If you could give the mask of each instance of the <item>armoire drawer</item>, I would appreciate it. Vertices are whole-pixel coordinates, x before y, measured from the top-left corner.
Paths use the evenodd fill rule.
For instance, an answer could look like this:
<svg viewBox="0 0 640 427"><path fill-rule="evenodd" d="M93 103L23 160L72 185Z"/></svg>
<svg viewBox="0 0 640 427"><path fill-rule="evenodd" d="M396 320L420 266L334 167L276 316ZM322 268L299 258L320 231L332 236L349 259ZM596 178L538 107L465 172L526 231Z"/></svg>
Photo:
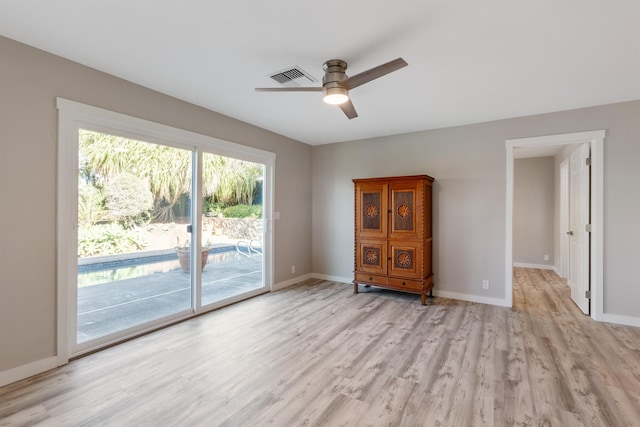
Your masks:
<svg viewBox="0 0 640 427"><path fill-rule="evenodd" d="M416 281L404 279L388 278L387 281L388 285L397 288L406 289L412 291L418 291L418 292L422 291L424 287L424 283L421 281Z"/></svg>
<svg viewBox="0 0 640 427"><path fill-rule="evenodd" d="M387 283L387 278L384 276L379 276L371 274L361 273L357 273L356 276L356 282L365 282L382 285L386 285Z"/></svg>

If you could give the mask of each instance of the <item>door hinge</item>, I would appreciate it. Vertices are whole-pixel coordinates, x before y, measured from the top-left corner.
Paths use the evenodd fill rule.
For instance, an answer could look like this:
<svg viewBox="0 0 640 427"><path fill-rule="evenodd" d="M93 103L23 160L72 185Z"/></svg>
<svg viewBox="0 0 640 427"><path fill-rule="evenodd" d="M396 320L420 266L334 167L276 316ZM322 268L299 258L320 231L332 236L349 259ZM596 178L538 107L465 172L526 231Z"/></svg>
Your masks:
<svg viewBox="0 0 640 427"><path fill-rule="evenodd" d="M585 292L585 298L590 299L591 299L591 292L592 291L588 290L586 291Z"/></svg>
<svg viewBox="0 0 640 427"><path fill-rule="evenodd" d="M591 157L587 157L585 160L586 167L587 166L591 166Z"/></svg>
<svg viewBox="0 0 640 427"><path fill-rule="evenodd" d="M591 231L592 233L592 225L590 224L586 224L585 227L585 231L590 233Z"/></svg>

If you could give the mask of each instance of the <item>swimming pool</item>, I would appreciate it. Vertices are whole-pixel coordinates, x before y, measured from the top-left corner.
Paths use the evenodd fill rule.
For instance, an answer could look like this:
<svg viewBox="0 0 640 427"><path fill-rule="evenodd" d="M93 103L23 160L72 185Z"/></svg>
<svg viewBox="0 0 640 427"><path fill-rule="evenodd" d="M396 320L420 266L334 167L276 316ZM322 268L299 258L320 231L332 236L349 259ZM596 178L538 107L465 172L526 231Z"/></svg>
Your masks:
<svg viewBox="0 0 640 427"><path fill-rule="evenodd" d="M176 253L172 251L164 254L146 255L142 252L139 257L129 257L121 259L112 259L78 265L78 288L83 287L147 276L159 273L166 273L180 268ZM211 249L208 257L207 264L241 260L250 258L243 247L238 251L235 246L226 246ZM260 257L261 253L254 250L252 257Z"/></svg>

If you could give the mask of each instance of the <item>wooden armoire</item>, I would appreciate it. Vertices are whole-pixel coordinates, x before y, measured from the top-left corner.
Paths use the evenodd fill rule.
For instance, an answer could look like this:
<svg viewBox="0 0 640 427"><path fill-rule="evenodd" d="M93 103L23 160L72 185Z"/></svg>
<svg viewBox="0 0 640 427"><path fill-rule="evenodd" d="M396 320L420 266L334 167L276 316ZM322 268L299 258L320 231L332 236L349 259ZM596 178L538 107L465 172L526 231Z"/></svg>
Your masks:
<svg viewBox="0 0 640 427"><path fill-rule="evenodd" d="M432 256L432 188L433 178L426 175L361 179L354 179L355 195L355 242L354 293L358 293L358 285L372 286L413 293L421 294L421 304L426 305L426 297L433 287Z"/></svg>

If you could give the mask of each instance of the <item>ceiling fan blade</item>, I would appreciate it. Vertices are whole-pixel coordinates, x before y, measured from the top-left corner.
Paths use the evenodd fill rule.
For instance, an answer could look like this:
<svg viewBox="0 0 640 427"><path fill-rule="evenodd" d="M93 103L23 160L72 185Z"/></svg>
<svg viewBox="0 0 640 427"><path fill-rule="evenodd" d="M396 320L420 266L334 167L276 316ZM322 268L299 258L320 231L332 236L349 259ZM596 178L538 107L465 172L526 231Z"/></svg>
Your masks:
<svg viewBox="0 0 640 427"><path fill-rule="evenodd" d="M408 65L408 63L401 58L396 59L368 70L352 76L340 81L340 85L349 90L371 81Z"/></svg>
<svg viewBox="0 0 640 427"><path fill-rule="evenodd" d="M338 105L348 118L351 119L358 117L358 115L350 99L349 100L343 103Z"/></svg>
<svg viewBox="0 0 640 427"><path fill-rule="evenodd" d="M277 88L255 88L255 92L319 92L323 91L323 87L281 87Z"/></svg>

